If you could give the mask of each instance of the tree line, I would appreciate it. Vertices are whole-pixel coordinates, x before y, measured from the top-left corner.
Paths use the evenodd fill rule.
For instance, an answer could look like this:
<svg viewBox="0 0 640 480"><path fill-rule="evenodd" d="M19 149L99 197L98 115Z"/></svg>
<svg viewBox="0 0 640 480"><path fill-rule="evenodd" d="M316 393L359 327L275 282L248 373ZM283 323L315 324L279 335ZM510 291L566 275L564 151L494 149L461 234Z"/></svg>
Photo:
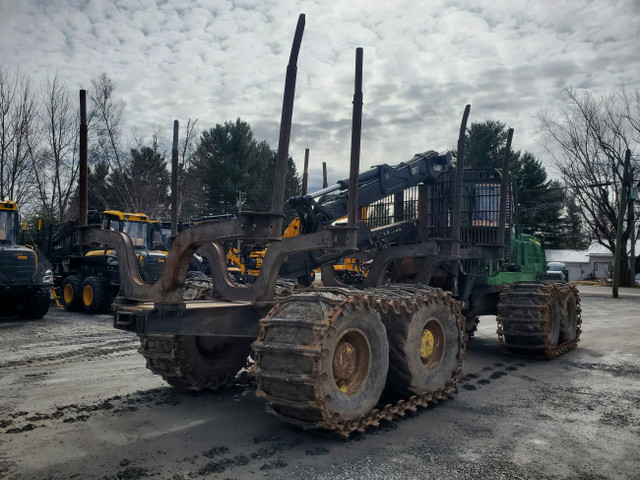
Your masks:
<svg viewBox="0 0 640 480"><path fill-rule="evenodd" d="M28 76L0 64L0 198L15 200L26 215L53 223L77 218L79 161L79 111L77 94L57 76L48 78L36 89ZM113 210L144 213L155 219L167 219L170 203L170 174L166 149L162 145L163 133L155 131L150 141L146 141L133 130L133 141L126 140L125 103L116 97L116 85L106 72L91 80L88 90L89 184L89 208L100 211ZM199 132L196 120L189 119L180 141L179 164L180 218L186 220L207 215L233 212L239 209L260 211L270 208L270 194L274 178L276 153L267 142L256 140L249 124L239 119ZM288 159L285 195L296 195L300 190L300 179L292 158Z"/></svg>
<svg viewBox="0 0 640 480"><path fill-rule="evenodd" d="M561 179L550 179L542 162L529 152L512 151L510 161L518 216L524 232L542 237L547 248L583 248L595 238L613 252L617 233L623 162L626 149L637 150L640 139L640 91L620 87L612 92L600 95L587 91L566 90L563 107L554 115L544 110L537 113L548 157L561 174ZM76 217L79 145L77 94L56 75L35 86L29 76L0 63L0 199L14 199L31 216L58 222ZM133 141L126 141L124 101L117 99L115 83L105 72L90 81L89 89L89 207L98 210L111 209L145 213L156 220L168 218L170 177L163 133L156 131L148 142L132 130ZM186 220L202 216L244 210L263 210L269 207L276 153L267 142L256 140L249 124L239 119L200 130L196 120L190 119L183 131L180 146L180 218ZM495 119L471 124L466 133L465 165L500 168L506 142L506 124ZM296 195L300 189L300 179L293 160L289 158L286 182L286 195ZM626 188L636 187L640 176L637 156L633 153L631 179ZM631 238L632 221L625 221L622 238L626 246ZM638 217L638 201L631 203ZM632 216L630 208L624 215Z"/></svg>

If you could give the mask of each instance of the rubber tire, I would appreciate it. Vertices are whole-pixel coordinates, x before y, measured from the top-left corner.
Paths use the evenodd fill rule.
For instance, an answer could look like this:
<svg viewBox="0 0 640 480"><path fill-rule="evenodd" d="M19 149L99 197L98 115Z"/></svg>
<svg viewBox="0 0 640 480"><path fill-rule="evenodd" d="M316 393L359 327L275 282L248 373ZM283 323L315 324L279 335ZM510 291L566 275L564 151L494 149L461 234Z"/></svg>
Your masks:
<svg viewBox="0 0 640 480"><path fill-rule="evenodd" d="M330 417L338 416L343 420L355 419L367 414L376 406L384 389L389 366L389 347L386 331L378 312L364 308L359 310L343 311L334 321L322 346L323 355L320 361L320 371L324 373L319 376L321 394L320 398L327 399L326 406ZM332 370L333 359L335 350L343 333L353 329L358 330L368 340L370 353L369 360L370 364L368 374L362 382L359 391L351 395L347 395L340 390L333 377Z"/></svg>
<svg viewBox="0 0 640 480"><path fill-rule="evenodd" d="M458 366L458 358L461 349L460 338L456 316L447 305L435 301L430 305L421 307L411 315L405 312L398 314L387 313L383 315L382 320L387 328L390 352L390 363L387 384L388 391L402 395L416 395L437 390L442 387L453 377ZM437 367L430 369L425 366L420 355L420 343L423 330L428 321L433 319L437 320L441 325L445 341L444 351L442 359Z"/></svg>
<svg viewBox="0 0 640 480"><path fill-rule="evenodd" d="M574 290L570 289L561 291L564 295L558 300L558 307L561 312L560 335L560 341L565 342L573 340L577 337L578 302Z"/></svg>
<svg viewBox="0 0 640 480"><path fill-rule="evenodd" d="M26 304L22 310L18 312L18 318L23 319L39 319L45 316L49 309L50 303L50 287L46 286L42 286L33 293L31 297L27 298Z"/></svg>
<svg viewBox="0 0 640 480"><path fill-rule="evenodd" d="M112 303L111 292L108 284L98 277L90 276L84 279L80 292L80 303L83 311L88 314L98 314L105 313L109 311ZM91 303L85 305L84 290L88 287L92 288L93 294Z"/></svg>
<svg viewBox="0 0 640 480"><path fill-rule="evenodd" d="M561 294L556 292L551 299L550 312L550 322L546 330L545 334L550 345L555 346L559 343L561 332L561 327L566 313L563 304Z"/></svg>
<svg viewBox="0 0 640 480"><path fill-rule="evenodd" d="M248 338L230 337L177 336L174 345L173 356L178 363L179 368L184 375L180 378L164 378L170 385L180 390L199 391L210 389L211 379L237 374L247 363L247 359L251 351L251 346L253 339Z"/></svg>
<svg viewBox="0 0 640 480"><path fill-rule="evenodd" d="M60 288L61 294L61 299L63 306L66 311L77 311L80 309L80 305L82 278L77 275L68 275L63 281ZM72 297L70 302L66 302L64 293L68 285L71 289L72 293Z"/></svg>

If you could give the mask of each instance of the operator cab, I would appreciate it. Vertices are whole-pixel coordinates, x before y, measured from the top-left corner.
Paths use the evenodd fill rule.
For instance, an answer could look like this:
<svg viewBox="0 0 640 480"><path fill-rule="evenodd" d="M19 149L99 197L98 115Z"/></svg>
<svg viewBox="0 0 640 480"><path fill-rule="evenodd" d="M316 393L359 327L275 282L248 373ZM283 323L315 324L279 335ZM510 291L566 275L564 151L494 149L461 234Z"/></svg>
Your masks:
<svg viewBox="0 0 640 480"><path fill-rule="evenodd" d="M0 244L10 245L14 245L16 242L18 227L18 211L16 203L12 201L2 201L0 204Z"/></svg>
<svg viewBox="0 0 640 480"><path fill-rule="evenodd" d="M107 230L120 231L128 234L131 239L133 244L136 249L149 249L149 227L150 221L148 215L137 213L125 213L118 211L105 211L103 215L102 227Z"/></svg>

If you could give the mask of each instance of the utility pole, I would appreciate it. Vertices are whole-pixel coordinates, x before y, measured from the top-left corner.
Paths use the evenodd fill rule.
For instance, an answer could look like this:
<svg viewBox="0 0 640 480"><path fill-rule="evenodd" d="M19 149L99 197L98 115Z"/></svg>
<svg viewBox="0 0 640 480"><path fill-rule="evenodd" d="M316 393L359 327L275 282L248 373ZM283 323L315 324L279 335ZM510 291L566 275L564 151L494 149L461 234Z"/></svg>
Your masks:
<svg viewBox="0 0 640 480"><path fill-rule="evenodd" d="M618 290L620 279L620 272L622 252L626 245L622 245L623 241L622 239L624 226L624 221L627 205L627 199L630 163L631 152L628 148L626 151L623 170L622 183L620 190L619 210L616 241L614 257L614 267L612 293L612 298L618 298Z"/></svg>

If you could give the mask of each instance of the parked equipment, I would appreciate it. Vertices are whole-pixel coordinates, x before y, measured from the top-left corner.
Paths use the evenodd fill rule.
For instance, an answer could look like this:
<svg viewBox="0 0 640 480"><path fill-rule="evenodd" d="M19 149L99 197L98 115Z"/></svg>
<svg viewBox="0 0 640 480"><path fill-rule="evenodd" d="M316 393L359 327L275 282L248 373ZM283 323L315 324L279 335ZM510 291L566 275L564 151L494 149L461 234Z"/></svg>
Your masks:
<svg viewBox="0 0 640 480"><path fill-rule="evenodd" d="M511 211L507 162L501 170L464 170L462 163L468 107L461 126L457 169L453 167L450 154L429 151L395 166L381 165L359 174L360 130L362 114L362 49L357 49L350 176L332 187L290 200L300 219L300 234L282 239L283 191L291 123L296 64L305 18L300 16L286 77L272 208L268 213L245 212L183 230L174 238L161 279L152 286L139 281L134 247L125 233L91 228L82 231L84 244L110 244L119 254L121 288L114 304L114 327L138 333L148 368L177 388L198 390L226 385L243 366L252 350L258 396L264 399L267 409L285 421L307 428L325 428L345 436L450 396L461 374L468 330L472 330L479 314L498 314L498 337L512 351L550 359L577 344L580 321L577 291L570 285L546 281L542 249L536 239L519 233ZM238 286L228 278L225 243L269 244L256 279L250 285ZM182 290L191 256L198 249L209 261L215 299L183 302ZM366 259L368 270L358 285L343 285L329 266L356 253ZM281 292L275 288L278 276L302 277L321 266L324 285ZM367 223L356 219L363 206L368 208ZM335 221L346 216L346 225Z"/></svg>
<svg viewBox="0 0 640 480"><path fill-rule="evenodd" d="M81 311L92 314L104 313L110 310L111 304L118 292L120 286L119 263L115 249L107 243L89 249L78 242L79 231L77 222L73 221L52 227L48 247L49 257L54 267L55 286L60 293L62 304L67 311ZM89 224L98 225L105 230L123 232L129 237L137 259L136 272L142 282L153 283L157 281L163 270L167 254L163 249L163 244L154 239L154 231L147 215L139 213L126 213L111 210L101 213L89 212Z"/></svg>
<svg viewBox="0 0 640 480"><path fill-rule="evenodd" d="M34 248L17 244L17 235L19 227L18 205L12 201L0 201L0 295L1 315L16 315L20 318L29 319L36 319L41 318L48 312L50 301L50 290L52 283L51 271L45 269Z"/></svg>

